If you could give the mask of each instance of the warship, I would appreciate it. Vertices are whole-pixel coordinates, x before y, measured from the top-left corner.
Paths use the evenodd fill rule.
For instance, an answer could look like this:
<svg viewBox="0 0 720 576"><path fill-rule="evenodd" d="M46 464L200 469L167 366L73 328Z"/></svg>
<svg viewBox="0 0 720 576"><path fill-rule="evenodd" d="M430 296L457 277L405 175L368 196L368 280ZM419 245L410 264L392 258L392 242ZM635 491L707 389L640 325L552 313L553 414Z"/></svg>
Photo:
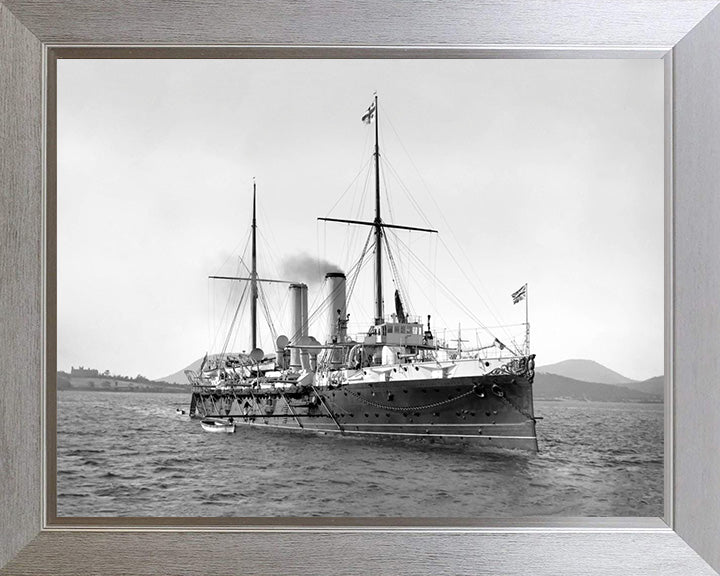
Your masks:
<svg viewBox="0 0 720 576"><path fill-rule="evenodd" d="M253 184L253 200L251 264L248 277L215 276L210 278L243 282L250 307L250 353L206 355L198 371L185 371L192 388L189 414L193 419L225 419L241 429L243 425L306 432L375 438L382 437L533 451L538 449L533 401L534 355L529 353L529 325L526 318L526 338L524 348L505 344L498 339L472 349L463 349L460 332L454 348L433 333L430 316L422 317L410 315L399 282L394 294L394 312L385 315L383 288L383 261L386 254L393 274L396 270L386 237L396 229L432 233L437 231L386 222L381 216L381 160L378 132L378 100L376 94L362 121L374 125L374 220L367 221L332 218L317 219L366 227L369 231L361 256L346 273L335 270L326 272L323 301L311 314L308 310L308 285L298 282L260 278L257 269L255 188ZM257 302L264 282L286 282L291 304L290 336L276 336L274 353L267 354L257 347ZM374 261L374 317L362 334L350 335L348 328L348 303L364 262ZM309 325L324 316L325 330L319 340L309 334ZM527 284L512 295L515 303L527 298Z"/></svg>

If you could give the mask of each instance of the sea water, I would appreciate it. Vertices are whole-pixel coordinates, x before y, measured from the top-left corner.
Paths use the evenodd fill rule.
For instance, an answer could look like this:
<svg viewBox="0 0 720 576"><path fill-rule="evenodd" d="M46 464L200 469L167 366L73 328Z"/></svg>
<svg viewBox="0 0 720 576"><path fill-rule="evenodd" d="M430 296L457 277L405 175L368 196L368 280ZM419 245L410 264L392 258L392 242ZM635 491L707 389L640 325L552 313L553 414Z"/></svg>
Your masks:
<svg viewBox="0 0 720 576"><path fill-rule="evenodd" d="M291 432L238 425L236 434L212 434L202 431L200 423L176 412L189 408L189 395L124 392L61 391L58 395L57 472L58 516L197 516L276 517L299 516L491 517L534 516L663 516L663 404L535 401L540 451L537 455L507 450L485 453L461 447L403 441Z"/></svg>

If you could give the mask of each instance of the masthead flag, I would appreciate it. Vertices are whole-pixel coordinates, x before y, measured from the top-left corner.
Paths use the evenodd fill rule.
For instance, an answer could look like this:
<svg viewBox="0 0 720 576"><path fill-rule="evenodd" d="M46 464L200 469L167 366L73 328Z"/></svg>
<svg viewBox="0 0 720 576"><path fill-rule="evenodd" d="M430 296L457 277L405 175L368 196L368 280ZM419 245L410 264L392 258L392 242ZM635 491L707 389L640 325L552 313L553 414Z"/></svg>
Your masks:
<svg viewBox="0 0 720 576"><path fill-rule="evenodd" d="M370 124L374 116L375 112L375 103L373 102L369 107L365 114L362 117L362 121L367 124Z"/></svg>
<svg viewBox="0 0 720 576"><path fill-rule="evenodd" d="M521 287L521 288L514 292L511 296L513 300L513 305L518 303L526 298L527 290L527 283Z"/></svg>

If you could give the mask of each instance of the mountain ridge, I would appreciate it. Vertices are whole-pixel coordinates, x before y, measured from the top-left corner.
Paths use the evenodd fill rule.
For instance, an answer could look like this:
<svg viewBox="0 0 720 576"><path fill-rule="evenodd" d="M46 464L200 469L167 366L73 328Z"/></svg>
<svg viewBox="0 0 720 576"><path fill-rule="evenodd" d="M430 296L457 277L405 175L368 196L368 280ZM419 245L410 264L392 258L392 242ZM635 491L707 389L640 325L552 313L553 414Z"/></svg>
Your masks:
<svg viewBox="0 0 720 576"><path fill-rule="evenodd" d="M607 402L622 402L659 403L663 401L662 389L658 394L653 387L647 391L635 389L628 386L581 381L550 373L537 372L535 376L533 387L534 398L538 400L573 400ZM663 376L658 378L664 381Z"/></svg>
<svg viewBox="0 0 720 576"><path fill-rule="evenodd" d="M599 384L628 385L637 382L593 360L585 359L569 359L551 364L540 366L536 368L536 372L553 374L579 381L601 383Z"/></svg>

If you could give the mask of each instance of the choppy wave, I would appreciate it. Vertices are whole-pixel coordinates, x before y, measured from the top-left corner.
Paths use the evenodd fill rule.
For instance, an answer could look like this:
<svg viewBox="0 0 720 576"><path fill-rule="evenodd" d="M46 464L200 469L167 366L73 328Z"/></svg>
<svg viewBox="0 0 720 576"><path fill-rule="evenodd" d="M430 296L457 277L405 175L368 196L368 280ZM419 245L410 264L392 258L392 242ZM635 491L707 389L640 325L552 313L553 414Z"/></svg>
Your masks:
<svg viewBox="0 0 720 576"><path fill-rule="evenodd" d="M175 408L188 398L179 395L66 391L58 396L58 516L373 516L438 517L579 516L661 516L663 512L663 405L578 402L536 402L541 453L536 455L502 451L483 453L458 447L349 437L322 436L240 427L235 435L214 435L203 433L198 423L176 413Z"/></svg>

